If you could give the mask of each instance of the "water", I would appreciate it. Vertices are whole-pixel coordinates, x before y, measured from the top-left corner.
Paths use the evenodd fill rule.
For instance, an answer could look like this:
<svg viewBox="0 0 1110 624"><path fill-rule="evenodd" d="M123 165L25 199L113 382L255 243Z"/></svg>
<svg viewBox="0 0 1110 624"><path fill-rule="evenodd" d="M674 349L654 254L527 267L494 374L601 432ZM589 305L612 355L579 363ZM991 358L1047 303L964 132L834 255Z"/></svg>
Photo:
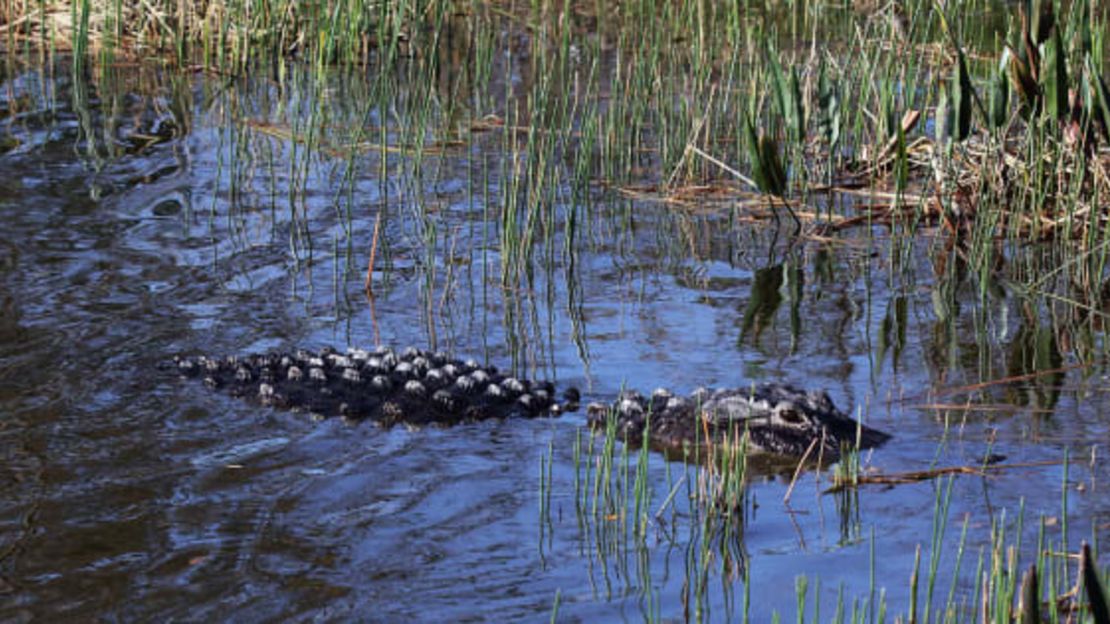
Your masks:
<svg viewBox="0 0 1110 624"><path fill-rule="evenodd" d="M1027 556L1043 513L1049 538L1061 540L1062 487L1067 493L1069 543L1107 533L1106 468L1091 449L1108 439L1103 358L1079 367L1065 327L1001 289L983 299L968 285L957 289L958 320L939 319L925 240L918 241L898 270L886 229L857 230L831 242L796 241L721 207L693 212L598 192L589 211L580 206L573 256L565 253L569 203L553 206L533 251L531 276L500 289L502 258L497 201L512 178L501 137L463 133L461 143L422 157L348 148L351 128L362 127L368 141L406 136L405 92L398 93L393 121L376 108L361 127L367 85L336 78L326 125L316 115L312 77L298 73L279 86L264 76L231 81L135 66L95 82L23 67L4 80L2 133L16 140L0 165L0 620L546 620L555 608L564 620L725 619L794 617L796 577L809 577L809 615L818 594L822 621L835 612L837 598L875 600L881 586L891 607L905 610L916 547L928 564L935 502L947 479L828 495L829 473L803 472L786 503L789 476L760 476L750 485L742 532L701 535L686 495L697 470L651 456L649 522L644 540L629 539L622 518L582 517L576 505L574 442L588 439L582 414L424 430L384 429L259 408L177 378L163 367L177 353L235 354L277 348L389 344L438 348L582 388L587 399L609 399L626 385L646 390L782 380L829 391L836 403L896 437L863 460L886 472L981 463L985 453L1003 454L1013 470L954 478L934 605L949 592L961 524L970 535L956 590L970 601L976 587L968 580L995 521L1013 530L1023 500ZM962 386L1019 374L1028 380L954 392ZM1067 482L1059 464L1015 467L1024 462L1058 461L1071 448ZM363 290L372 247L376 250L372 299ZM541 466L551 452L551 484L541 493ZM313 127L326 128L313 150L301 138ZM991 409L964 412L969 397Z"/></svg>

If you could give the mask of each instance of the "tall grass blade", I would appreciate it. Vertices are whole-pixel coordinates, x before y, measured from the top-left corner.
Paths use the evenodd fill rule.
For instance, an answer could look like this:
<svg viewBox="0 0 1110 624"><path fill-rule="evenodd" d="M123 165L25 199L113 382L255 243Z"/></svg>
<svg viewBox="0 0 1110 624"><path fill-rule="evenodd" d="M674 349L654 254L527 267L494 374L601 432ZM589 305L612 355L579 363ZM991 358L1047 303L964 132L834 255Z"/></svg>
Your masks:
<svg viewBox="0 0 1110 624"><path fill-rule="evenodd" d="M1084 542L1082 546L1082 557L1081 561L1082 573L1082 578L1090 608L1090 612L1095 624L1110 624L1110 611L1105 594L1098 576L1097 567L1091 553L1090 545Z"/></svg>
<svg viewBox="0 0 1110 624"><path fill-rule="evenodd" d="M1022 582L1020 624L1040 624L1041 620L1039 594L1039 585L1036 564L1032 564L1024 576Z"/></svg>
<svg viewBox="0 0 1110 624"><path fill-rule="evenodd" d="M989 123L991 128L995 130L1001 129L1006 123L1008 116L1010 86L1007 77L1007 69L1009 65L1011 53L1009 47L1005 47L991 84L990 113Z"/></svg>
<svg viewBox="0 0 1110 624"><path fill-rule="evenodd" d="M972 101L975 96L965 55L962 48L957 47L957 63L954 69L954 75L953 79L955 87L952 94L952 105L954 116L953 138L957 143L962 142L969 136L971 131Z"/></svg>
<svg viewBox="0 0 1110 624"><path fill-rule="evenodd" d="M765 49L772 76L774 100L779 113L785 121L790 140L800 147L805 144L805 116L804 101L800 87L797 69L793 66L788 79L776 52L770 44L766 44Z"/></svg>
<svg viewBox="0 0 1110 624"><path fill-rule="evenodd" d="M1055 15L1054 6L1055 0L1034 0L1030 3L1031 13L1030 34L1033 35L1033 43L1038 46L1048 41L1050 35L1055 25Z"/></svg>
<svg viewBox="0 0 1110 624"><path fill-rule="evenodd" d="M772 137L757 134L754 124L749 117L747 124L748 149L753 171L753 178L761 192L778 197L784 196L787 185L787 180L785 168L779 155L778 142Z"/></svg>
<svg viewBox="0 0 1110 624"><path fill-rule="evenodd" d="M1090 112L1095 120L1096 124L1106 140L1110 142L1110 91L1102 77L1098 72L1090 55L1087 55L1085 59L1087 78L1093 97L1094 102L1089 106Z"/></svg>
<svg viewBox="0 0 1110 624"><path fill-rule="evenodd" d="M939 148L944 149L949 142L951 135L953 122L952 105L948 95L948 91L942 83L939 94L938 101L935 112L934 131L934 138L935 142Z"/></svg>
<svg viewBox="0 0 1110 624"><path fill-rule="evenodd" d="M1059 122L1067 118L1069 113L1068 100L1068 82L1066 66L1066 51L1058 28L1045 46L1043 80L1043 88L1046 110L1052 120Z"/></svg>
<svg viewBox="0 0 1110 624"><path fill-rule="evenodd" d="M819 113L818 120L818 127L824 139L828 142L830 152L834 152L840 137L840 124L841 120L840 97L837 89L828 75L824 61L820 64L817 85L817 100Z"/></svg>
<svg viewBox="0 0 1110 624"><path fill-rule="evenodd" d="M1021 97L1023 108L1023 115L1032 116L1039 110L1040 90L1036 77L1036 66L1027 59L1023 59L1018 53L1013 52L1009 45L1005 49L1010 52L1008 71L1012 87Z"/></svg>

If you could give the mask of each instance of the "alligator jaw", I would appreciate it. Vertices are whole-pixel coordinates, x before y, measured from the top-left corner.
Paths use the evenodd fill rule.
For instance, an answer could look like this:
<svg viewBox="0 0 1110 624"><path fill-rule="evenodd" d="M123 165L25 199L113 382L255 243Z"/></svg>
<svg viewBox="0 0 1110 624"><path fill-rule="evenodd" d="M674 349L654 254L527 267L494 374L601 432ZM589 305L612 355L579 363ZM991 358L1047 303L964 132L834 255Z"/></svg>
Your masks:
<svg viewBox="0 0 1110 624"><path fill-rule="evenodd" d="M797 459L806 456L834 461L840 457L842 447L866 449L881 445L890 438L889 434L862 424L839 411L825 392L807 392L786 384L771 383L742 388L709 390L700 388L689 396L676 396L665 390L657 390L648 398L634 392L625 392L611 405L592 403L587 407L588 419L594 428L614 427L617 438L639 446L647 438L651 446L673 456L709 445L736 444L746 435L746 450L751 455L766 455Z"/></svg>

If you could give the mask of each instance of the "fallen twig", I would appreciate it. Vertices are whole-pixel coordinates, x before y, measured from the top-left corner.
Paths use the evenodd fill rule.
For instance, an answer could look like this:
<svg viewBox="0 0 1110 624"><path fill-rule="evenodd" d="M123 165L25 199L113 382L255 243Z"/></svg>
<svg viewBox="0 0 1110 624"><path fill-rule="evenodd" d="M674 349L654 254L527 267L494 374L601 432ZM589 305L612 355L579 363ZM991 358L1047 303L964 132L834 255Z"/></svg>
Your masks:
<svg viewBox="0 0 1110 624"><path fill-rule="evenodd" d="M885 474L881 473L866 475L860 475L850 482L846 481L837 482L823 493L834 493L865 484L896 485L921 482L934 479L941 476L952 474L966 474L984 476L989 473L1011 469L1058 465L1062 464L1064 460L1046 460L1044 461L1009 464L982 464L944 467L927 470Z"/></svg>

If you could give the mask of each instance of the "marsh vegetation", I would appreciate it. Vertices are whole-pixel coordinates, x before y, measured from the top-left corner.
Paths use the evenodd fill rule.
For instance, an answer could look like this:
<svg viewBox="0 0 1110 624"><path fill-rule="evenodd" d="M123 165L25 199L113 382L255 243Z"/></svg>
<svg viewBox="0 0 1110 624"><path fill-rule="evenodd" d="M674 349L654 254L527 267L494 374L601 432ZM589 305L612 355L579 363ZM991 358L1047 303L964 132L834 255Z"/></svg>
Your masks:
<svg viewBox="0 0 1110 624"><path fill-rule="evenodd" d="M1105 9L1095 2L656 2L313 1L21 0L0 3L0 218L0 451L5 469L0 525L0 619L58 618L414 619L693 620L1107 622L1095 549L1106 536L1107 340L1110 165L1110 72ZM583 415L416 431L321 423L200 392L159 371L172 355L385 344L470 355L610 401L624 388L679 390L777 380L827 390L854 417L896 436L883 448L846 454L837 462L749 462L743 437L668 457L587 427Z"/></svg>

